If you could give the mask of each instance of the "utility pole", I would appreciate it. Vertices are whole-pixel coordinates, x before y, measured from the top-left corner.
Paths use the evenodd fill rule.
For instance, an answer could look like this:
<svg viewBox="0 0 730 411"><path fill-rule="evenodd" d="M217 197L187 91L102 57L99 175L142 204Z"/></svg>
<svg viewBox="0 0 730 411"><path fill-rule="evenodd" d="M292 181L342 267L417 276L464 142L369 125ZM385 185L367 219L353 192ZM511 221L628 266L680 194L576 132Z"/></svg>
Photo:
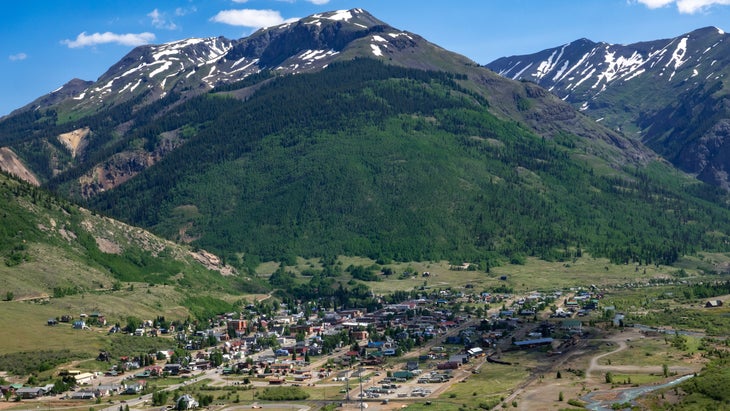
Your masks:
<svg viewBox="0 0 730 411"><path fill-rule="evenodd" d="M363 411L364 407L363 404L364 394L362 380L362 368L358 366L358 374L360 389L360 411Z"/></svg>
<svg viewBox="0 0 730 411"><path fill-rule="evenodd" d="M349 402L350 400L350 393L349 380L349 376L347 376L346 378L345 376L346 382L346 401Z"/></svg>

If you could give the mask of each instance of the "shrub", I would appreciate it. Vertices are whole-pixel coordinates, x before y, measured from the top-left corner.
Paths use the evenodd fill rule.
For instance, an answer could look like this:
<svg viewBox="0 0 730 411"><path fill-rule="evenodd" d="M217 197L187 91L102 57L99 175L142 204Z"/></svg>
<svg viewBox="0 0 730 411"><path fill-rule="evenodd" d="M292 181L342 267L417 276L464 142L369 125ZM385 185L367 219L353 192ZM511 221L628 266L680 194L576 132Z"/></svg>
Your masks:
<svg viewBox="0 0 730 411"><path fill-rule="evenodd" d="M309 394L299 387L273 387L264 389L263 391L258 393L258 398L262 400L275 401L284 401L303 400L309 398Z"/></svg>

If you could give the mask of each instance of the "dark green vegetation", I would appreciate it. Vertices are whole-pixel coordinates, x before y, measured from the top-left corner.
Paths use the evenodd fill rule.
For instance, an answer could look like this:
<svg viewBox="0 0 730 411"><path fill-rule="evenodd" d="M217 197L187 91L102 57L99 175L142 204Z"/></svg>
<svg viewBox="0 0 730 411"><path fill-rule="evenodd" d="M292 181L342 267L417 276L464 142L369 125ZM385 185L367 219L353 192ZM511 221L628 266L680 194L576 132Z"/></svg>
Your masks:
<svg viewBox="0 0 730 411"><path fill-rule="evenodd" d="M706 301L730 294L730 282L717 280L707 276L701 281L693 283L689 282L679 285L644 288L639 291L629 290L623 290L611 291L606 294L605 304L614 306L617 312L627 313L626 322L630 324L637 323L650 326L662 327L669 326L676 329L691 330L700 330L711 336L724 336L730 328L730 317L724 308L716 309L709 309L703 308ZM637 307L641 307L642 313L633 314ZM726 274L720 274L717 278L724 278ZM612 311L606 315L613 315Z"/></svg>
<svg viewBox="0 0 730 411"><path fill-rule="evenodd" d="M271 388L267 388L258 393L258 398L262 400L275 401L286 401L303 400L308 398L309 394L299 387L273 387Z"/></svg>
<svg viewBox="0 0 730 411"><path fill-rule="evenodd" d="M185 248L138 230L85 211L47 191L15 180L4 174L0 174L0 253L3 267L0 271L5 279L1 292L6 300L47 294L58 298L88 293L112 293L126 290L124 283L143 282L151 285L173 285L183 291L203 290L228 294L236 294L263 289L258 282L236 276L221 276L219 272L208 269L193 260ZM206 304L183 304L204 311L213 303L200 294L190 298L205 300Z"/></svg>
<svg viewBox="0 0 730 411"><path fill-rule="evenodd" d="M125 139L116 138L112 127L129 112L132 103L121 105L72 125L57 125L53 133L89 125L96 131L95 144L115 150L143 147L152 152L171 133L179 137L181 146L129 182L88 200L91 207L173 239L193 238L195 245L217 252L233 265L253 267L261 260L290 260L295 256L362 255L385 260L468 260L498 264L500 259L519 261L529 254L550 260L569 258L585 249L616 262L671 263L681 255L703 249L726 250L730 220L723 193L674 175L668 167L657 163L647 167L629 166L608 171L604 159L586 155L591 143L565 132L552 139L538 137L522 124L493 116L483 95L466 89L466 76L388 66L373 60L361 59L332 65L322 72L270 79L244 102L227 96L236 86L226 85L223 93L211 93L179 102L174 94L135 113L137 126ZM144 278L139 268L156 264L143 254L97 257L107 267L119 266L123 281ZM73 182L98 162L85 161L48 182L50 188L75 191ZM93 152L100 158L108 154L103 150Z"/></svg>
<svg viewBox="0 0 730 411"><path fill-rule="evenodd" d="M501 58L487 65L495 70L511 77L519 71L524 79L534 80L588 115L613 129L620 130L629 138L637 138L679 168L695 175L701 180L728 190L730 182L725 171L728 160L728 142L730 111L727 99L730 93L725 80L728 74L728 34L714 27L705 27L672 39L656 40L626 45L595 43L585 39L578 40L568 45L528 55ZM559 50L559 61L551 61L553 71L541 73L540 68L551 52ZM595 68L593 72L576 84L572 75L561 75L556 72L588 73L586 68ZM681 63L676 65L670 64L672 53L655 53L661 50L677 50ZM668 66L674 67L671 71L665 71Z"/></svg>
<svg viewBox="0 0 730 411"><path fill-rule="evenodd" d="M670 170L658 164L645 169L632 167L609 173L594 172L594 163L576 160L578 139L565 134L555 141L538 137L517 123L501 120L490 114L482 99L460 86L458 76L387 66L367 59L333 65L319 73L279 78L263 87L246 102L212 95L195 98L136 132L139 139L149 142L166 130L196 130L183 146L127 184L91 200L91 206L173 238L185 226L198 245L224 255L229 263L247 265L238 255L257 256L252 261L308 256L360 255L395 260L447 259L481 261L504 256L535 255L548 259L568 258L571 250L590 249L593 255L610 257L615 262L671 263L680 255L702 249L725 249L724 233L730 225L722 194L700 184L682 183L667 176Z"/></svg>
<svg viewBox="0 0 730 411"><path fill-rule="evenodd" d="M15 375L27 375L55 369L59 365L64 364L75 359L83 359L87 358L86 353L75 353L68 350L61 350L59 351L35 351L1 355L0 358L0 369L7 371Z"/></svg>
<svg viewBox="0 0 730 411"><path fill-rule="evenodd" d="M693 378L682 384L681 388L688 393L687 397L683 398L680 409L721 409L717 407L721 404L726 406L730 401L730 391L726 388L730 386L730 368L728 368L729 362L727 358L721 358L714 361L703 370L700 374Z"/></svg>

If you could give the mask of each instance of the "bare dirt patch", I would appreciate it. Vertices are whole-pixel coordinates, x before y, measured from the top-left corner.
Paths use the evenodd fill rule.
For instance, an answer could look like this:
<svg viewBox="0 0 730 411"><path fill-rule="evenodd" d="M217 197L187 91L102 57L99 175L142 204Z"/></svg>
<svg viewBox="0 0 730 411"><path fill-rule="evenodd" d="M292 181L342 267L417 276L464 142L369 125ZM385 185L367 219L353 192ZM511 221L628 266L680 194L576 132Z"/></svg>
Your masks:
<svg viewBox="0 0 730 411"><path fill-rule="evenodd" d="M41 185L36 176L28 169L11 149L6 147L0 147L0 169L17 177L33 185L37 186Z"/></svg>
<svg viewBox="0 0 730 411"><path fill-rule="evenodd" d="M96 237L95 239L98 247L100 251L109 254L121 254L122 248L118 244L114 242L104 238Z"/></svg>
<svg viewBox="0 0 730 411"><path fill-rule="evenodd" d="M578 399L589 392L599 390L594 399L611 399L620 390L605 382L605 373L651 374L661 375L663 367L624 364L618 365L603 365L598 362L602 359L631 348L628 342L643 338L639 330L627 329L623 332L597 339L615 347L609 352L602 352L598 353L585 347L571 353L564 358L555 362L552 367L540 367L544 372L534 378L524 386L518 389L508 398L507 403L514 399L519 404L518 409L529 410L554 410L566 407L568 399ZM669 370L674 374L686 374L699 371L701 364L689 363L685 365L672 365ZM566 370L585 370L584 375L575 374ZM557 378L557 371L561 371L561 378ZM563 401L559 400L562 392Z"/></svg>
<svg viewBox="0 0 730 411"><path fill-rule="evenodd" d="M190 254L195 260L202 264L207 268L212 270L219 271L223 276L231 275L235 274L235 270L230 266L223 264L219 257L211 253L204 250L196 252L191 251Z"/></svg>
<svg viewBox="0 0 730 411"><path fill-rule="evenodd" d="M72 157L76 157L79 151L83 148L86 137L90 134L90 130L89 126L84 128L77 129L70 132L61 134L58 136L58 140L68 148L72 156Z"/></svg>

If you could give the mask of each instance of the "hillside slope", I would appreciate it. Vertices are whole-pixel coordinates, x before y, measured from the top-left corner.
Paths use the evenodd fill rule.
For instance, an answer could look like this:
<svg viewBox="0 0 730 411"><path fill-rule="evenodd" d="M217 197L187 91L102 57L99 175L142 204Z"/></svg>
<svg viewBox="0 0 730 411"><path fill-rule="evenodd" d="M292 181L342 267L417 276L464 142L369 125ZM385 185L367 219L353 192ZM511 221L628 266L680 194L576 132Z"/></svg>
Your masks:
<svg viewBox="0 0 730 411"><path fill-rule="evenodd" d="M728 168L728 126L730 117L727 80L730 69L730 43L725 32L712 26L684 34L675 38L624 45L597 43L584 39L529 55L505 57L488 64L487 67L508 78L532 81L546 88L596 120L643 142L686 172L695 174L703 181L729 189Z"/></svg>
<svg viewBox="0 0 730 411"><path fill-rule="evenodd" d="M237 284L246 281L229 266L225 266L213 255L203 251L195 251L155 236L148 232L96 214L76 206L45 191L14 179L5 174L0 174L0 205L2 221L0 225L0 276L3 280L0 291L5 299L16 300L58 297L101 291L119 291L124 284L135 282L179 287L180 300L188 291L231 292L244 289Z"/></svg>
<svg viewBox="0 0 730 411"><path fill-rule="evenodd" d="M275 79L244 102L216 94L191 101L170 114L176 121L156 130L163 132L194 125L196 132L188 141L138 178L92 199L93 206L182 240L181 231L203 246L226 254L234 262L236 253L253 254L267 259L346 254L365 255L387 259L488 259L498 255L537 255L553 259L582 246L617 260L670 261L699 244L717 246L716 237L706 237L711 221L727 221L727 211L692 198L690 193L701 193L720 202L718 195L656 161L624 168L602 155L618 148L601 140L586 140L564 131L547 140L523 124L503 120L490 113L487 102L460 85L454 75L387 66L372 60L335 64L318 73Z"/></svg>
<svg viewBox="0 0 730 411"><path fill-rule="evenodd" d="M47 188L82 201L94 208L172 239L213 250L235 266L253 266L261 259L283 261L298 256L368 255L377 259L419 260L444 259L481 261L487 264L533 255L548 259L565 259L585 248L619 262L673 262L679 255L704 248L725 249L729 220L724 195L694 181L665 164L640 143L602 126L536 84L506 79L416 35L392 28L360 9L312 15L297 22L262 30L241 40L189 40L134 49L84 93L54 105L20 112L0 122L0 143L11 147Z"/></svg>

